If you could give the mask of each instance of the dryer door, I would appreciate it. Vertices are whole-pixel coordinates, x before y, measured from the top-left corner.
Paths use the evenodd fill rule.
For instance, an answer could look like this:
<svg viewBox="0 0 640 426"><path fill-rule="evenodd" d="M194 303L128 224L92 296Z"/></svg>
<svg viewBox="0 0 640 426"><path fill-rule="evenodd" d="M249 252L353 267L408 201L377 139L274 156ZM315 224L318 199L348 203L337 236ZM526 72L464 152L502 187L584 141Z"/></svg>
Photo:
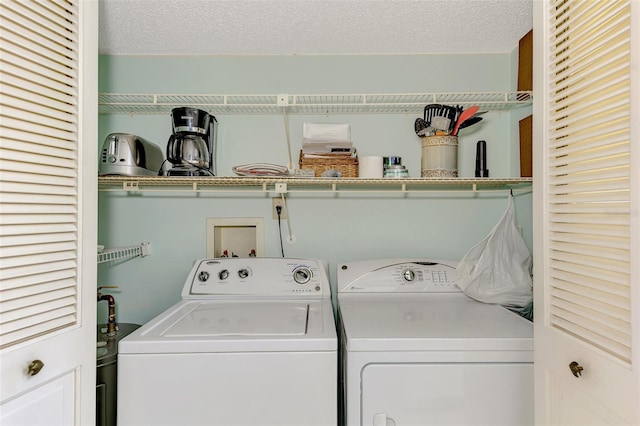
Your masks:
<svg viewBox="0 0 640 426"><path fill-rule="evenodd" d="M529 363L407 363L403 364L369 364L362 370L362 425L369 426L435 425L439 426L452 425L533 425L533 364Z"/></svg>

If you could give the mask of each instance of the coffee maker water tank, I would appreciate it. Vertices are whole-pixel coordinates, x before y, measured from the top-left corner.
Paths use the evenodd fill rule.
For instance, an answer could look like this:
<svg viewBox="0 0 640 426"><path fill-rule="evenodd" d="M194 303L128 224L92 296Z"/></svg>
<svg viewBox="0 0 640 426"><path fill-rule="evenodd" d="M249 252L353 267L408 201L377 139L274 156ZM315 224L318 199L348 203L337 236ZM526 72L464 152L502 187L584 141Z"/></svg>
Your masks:
<svg viewBox="0 0 640 426"><path fill-rule="evenodd" d="M205 111L196 108L188 107L173 108L171 113L172 121L172 128L174 135L179 133L184 134L197 134L203 136L207 134L210 120L212 116Z"/></svg>

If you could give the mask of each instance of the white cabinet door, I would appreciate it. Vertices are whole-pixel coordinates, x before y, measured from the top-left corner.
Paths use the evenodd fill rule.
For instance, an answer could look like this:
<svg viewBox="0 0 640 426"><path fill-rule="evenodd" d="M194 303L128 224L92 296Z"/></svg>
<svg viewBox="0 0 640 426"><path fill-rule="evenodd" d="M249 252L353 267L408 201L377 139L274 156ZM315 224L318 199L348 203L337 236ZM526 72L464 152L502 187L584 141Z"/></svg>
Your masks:
<svg viewBox="0 0 640 426"><path fill-rule="evenodd" d="M25 426L66 425L83 424L78 421L79 412L75 412L75 402L82 403L80 396L76 391L76 382L81 389L84 374L90 374L88 369L83 372L80 365L72 365L78 362L75 356L66 356L66 351L56 350L49 346L51 341L57 347L59 341L61 348L66 342L60 342L60 338L54 337L43 344L30 344L28 349L12 351L12 354L2 353L2 370L2 402L0 406L0 424L10 426L16 425ZM40 360L43 366L40 372L33 376L28 373L28 367L31 363L29 355L35 352L45 361ZM79 347L79 343L72 338L70 343ZM77 333L72 332L64 334L72 335ZM60 371L66 367L68 371ZM56 352L64 356L57 356Z"/></svg>
<svg viewBox="0 0 640 426"><path fill-rule="evenodd" d="M97 54L98 0L37 1L3 0L0 5L1 56L0 115L0 425L90 425L95 423L95 346L97 214Z"/></svg>
<svg viewBox="0 0 640 426"><path fill-rule="evenodd" d="M640 425L638 331L640 324L640 171L640 2L636 0L587 1L583 0L540 0L534 2L534 261L536 423L547 425Z"/></svg>
<svg viewBox="0 0 640 426"><path fill-rule="evenodd" d="M28 426L37 426L50 424L63 425L73 425L73 411L74 375L70 373L54 379L2 405L2 424Z"/></svg>

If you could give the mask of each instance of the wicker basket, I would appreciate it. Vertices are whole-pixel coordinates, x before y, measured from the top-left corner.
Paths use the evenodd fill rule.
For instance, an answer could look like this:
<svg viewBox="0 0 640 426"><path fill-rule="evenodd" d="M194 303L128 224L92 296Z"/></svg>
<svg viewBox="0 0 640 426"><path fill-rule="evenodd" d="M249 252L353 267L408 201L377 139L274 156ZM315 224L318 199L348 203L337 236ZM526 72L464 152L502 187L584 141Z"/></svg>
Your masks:
<svg viewBox="0 0 640 426"><path fill-rule="evenodd" d="M326 170L334 170L340 172L342 177L352 178L354 177L358 177L358 162L357 153L354 157L350 154L337 153L335 154L326 154L321 157L311 157L305 156L303 151L300 150L299 165L300 169L309 169L314 170L315 177L320 177Z"/></svg>

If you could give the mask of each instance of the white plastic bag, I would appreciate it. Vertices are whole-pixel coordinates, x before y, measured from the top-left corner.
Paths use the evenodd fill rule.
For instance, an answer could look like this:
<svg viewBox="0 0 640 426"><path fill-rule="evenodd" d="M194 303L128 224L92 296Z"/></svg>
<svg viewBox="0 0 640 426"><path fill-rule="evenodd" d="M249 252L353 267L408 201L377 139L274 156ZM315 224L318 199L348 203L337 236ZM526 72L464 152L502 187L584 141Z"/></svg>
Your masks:
<svg viewBox="0 0 640 426"><path fill-rule="evenodd" d="M507 209L500 220L487 236L468 251L459 264L456 271L456 283L467 296L484 303L498 304L509 307L523 307L532 302L531 255L516 225L513 196L509 195Z"/></svg>

